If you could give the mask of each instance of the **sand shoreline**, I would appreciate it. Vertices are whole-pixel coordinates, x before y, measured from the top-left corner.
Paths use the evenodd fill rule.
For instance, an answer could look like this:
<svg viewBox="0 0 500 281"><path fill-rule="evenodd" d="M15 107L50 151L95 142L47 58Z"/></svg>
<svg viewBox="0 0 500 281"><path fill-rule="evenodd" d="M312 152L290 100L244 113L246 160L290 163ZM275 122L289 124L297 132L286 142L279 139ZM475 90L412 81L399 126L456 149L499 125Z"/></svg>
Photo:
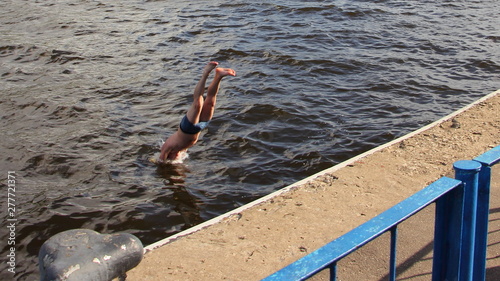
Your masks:
<svg viewBox="0 0 500 281"><path fill-rule="evenodd" d="M179 234L146 247L148 251L140 265L128 273L128 280L258 280L281 268L343 234L387 209L442 176L449 174L455 161L472 158L500 144L500 89L479 101L410 134L305 179L263 198Z"/></svg>

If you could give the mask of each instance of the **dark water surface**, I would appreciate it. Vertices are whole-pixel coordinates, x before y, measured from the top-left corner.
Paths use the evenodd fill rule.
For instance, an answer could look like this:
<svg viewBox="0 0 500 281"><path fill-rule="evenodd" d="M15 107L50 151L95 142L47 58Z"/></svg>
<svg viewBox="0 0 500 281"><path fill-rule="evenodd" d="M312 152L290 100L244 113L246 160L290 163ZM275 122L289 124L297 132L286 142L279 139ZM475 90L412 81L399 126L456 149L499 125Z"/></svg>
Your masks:
<svg viewBox="0 0 500 281"><path fill-rule="evenodd" d="M124 231L137 235L146 245L255 199L427 124L499 88L500 61L499 1L289 1L116 1L52 0L36 1L2 0L0 6L0 138L2 193L2 263L0 267L2 280L11 278L4 261L7 250L7 170L16 172L16 279L37 280L37 255L40 245L51 236L61 231L74 228L89 228L105 233ZM224 79L213 121L184 163L158 168L146 160L160 150L157 142L175 131L191 100L191 95L205 63L211 60L219 61L221 66L235 68L239 77Z"/></svg>

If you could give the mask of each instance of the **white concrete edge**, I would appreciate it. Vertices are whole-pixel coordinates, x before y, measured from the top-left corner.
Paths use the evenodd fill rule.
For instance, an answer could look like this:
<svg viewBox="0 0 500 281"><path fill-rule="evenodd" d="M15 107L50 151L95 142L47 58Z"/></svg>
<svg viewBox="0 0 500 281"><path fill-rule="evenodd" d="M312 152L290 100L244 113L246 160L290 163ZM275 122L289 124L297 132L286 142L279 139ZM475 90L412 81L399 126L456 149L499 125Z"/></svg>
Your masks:
<svg viewBox="0 0 500 281"><path fill-rule="evenodd" d="M323 175L328 174L354 163L360 159L407 139L412 137L453 118L476 105L485 101L500 93L500 89L499 89L491 93L464 107L434 122L408 134L380 146L374 148L338 164L301 180L258 199L221 215L185 230L169 237L144 247L144 252L146 253L171 242L181 237L191 234L209 226L216 224L229 217L260 204L289 191L294 188L302 185Z"/></svg>

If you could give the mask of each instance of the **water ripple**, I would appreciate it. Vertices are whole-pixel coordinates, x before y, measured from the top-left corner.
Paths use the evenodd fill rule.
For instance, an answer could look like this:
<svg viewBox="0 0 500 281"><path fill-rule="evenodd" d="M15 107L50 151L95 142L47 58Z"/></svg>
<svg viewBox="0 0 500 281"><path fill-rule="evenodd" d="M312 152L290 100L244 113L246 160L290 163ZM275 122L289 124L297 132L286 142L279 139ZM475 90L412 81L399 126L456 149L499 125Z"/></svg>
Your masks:
<svg viewBox="0 0 500 281"><path fill-rule="evenodd" d="M43 241L56 233L70 228L85 227L106 233L125 231L135 234L148 244L201 222L416 129L500 87L498 75L500 69L497 27L492 19L496 18L495 1L466 2L400 1L337 1L331 4L320 1L201 1L194 5L187 2L163 1L9 1L0 2L0 123L3 129L0 147L6 161L0 162L2 170L15 170L23 182L19 195L23 209L19 215L18 258L26 262L19 266L18 280L33 279L37 272L36 254ZM191 100L193 88L205 63L216 59L222 66L235 68L239 76L223 81L214 118L184 163L157 167L147 160L159 151L158 142L175 131ZM0 274L6 273L5 264L0 267Z"/></svg>

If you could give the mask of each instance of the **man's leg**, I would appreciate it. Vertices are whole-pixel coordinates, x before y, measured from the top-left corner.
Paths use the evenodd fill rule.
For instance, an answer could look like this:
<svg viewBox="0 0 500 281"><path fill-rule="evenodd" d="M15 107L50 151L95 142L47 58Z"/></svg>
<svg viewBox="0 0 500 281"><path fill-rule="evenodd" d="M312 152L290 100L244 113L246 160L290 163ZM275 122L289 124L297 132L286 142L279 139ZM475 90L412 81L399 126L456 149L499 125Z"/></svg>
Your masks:
<svg viewBox="0 0 500 281"><path fill-rule="evenodd" d="M192 124L197 124L200 120L200 114L202 111L204 100L203 93L204 95L206 81L211 71L217 67L218 63L216 62L209 62L205 67L201 78L197 84L194 91L193 98L193 102L186 115L188 119Z"/></svg>
<svg viewBox="0 0 500 281"><path fill-rule="evenodd" d="M215 76L213 80L209 86L207 91L207 95L204 101L200 116L199 121L206 122L211 120L214 112L216 101L216 96L219 90L220 84L223 77L228 76L234 76L236 75L235 71L231 69L221 68L217 68L216 71Z"/></svg>

